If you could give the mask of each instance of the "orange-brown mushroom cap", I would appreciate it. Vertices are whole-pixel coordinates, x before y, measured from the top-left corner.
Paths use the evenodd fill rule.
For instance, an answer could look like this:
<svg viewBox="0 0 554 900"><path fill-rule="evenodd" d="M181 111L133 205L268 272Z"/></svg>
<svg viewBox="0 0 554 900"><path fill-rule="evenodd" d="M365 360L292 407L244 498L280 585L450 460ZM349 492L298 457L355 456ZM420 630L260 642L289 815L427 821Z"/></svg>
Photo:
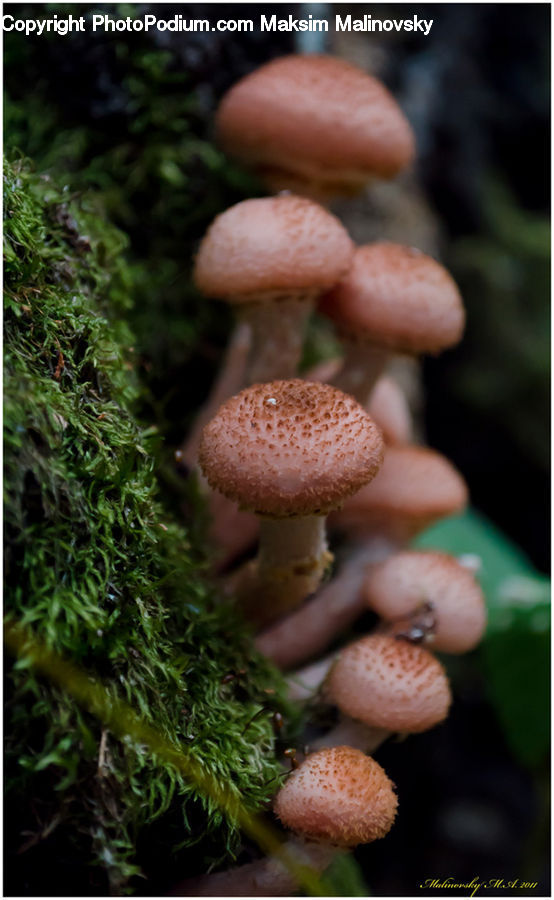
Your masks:
<svg viewBox="0 0 554 900"><path fill-rule="evenodd" d="M429 448L411 445L400 445L387 448L382 466L376 478L347 500L341 510L334 514L333 523L343 530L358 533L372 533L379 532L396 540L408 540L435 521L449 515L463 511L468 501L468 489L463 477L443 455Z"/></svg>
<svg viewBox="0 0 554 900"><path fill-rule="evenodd" d="M384 449L380 431L369 416L353 398L328 385L295 379L255 385L242 391L225 403L204 430L199 451L199 459L202 470L212 488L220 491L244 508L269 516L280 517L322 514L339 506L343 500L373 478L382 462Z"/></svg>
<svg viewBox="0 0 554 900"><path fill-rule="evenodd" d="M370 568L362 589L368 605L385 620L393 621L409 615L424 603L431 603L436 621L433 643L433 649L449 653L464 653L475 647L483 635L486 624L486 610L483 593L472 572L448 554L436 551L405 551L396 554Z"/></svg>
<svg viewBox="0 0 554 900"><path fill-rule="evenodd" d="M447 678L442 665L431 653L422 647L390 636L368 635L344 649L331 669L324 685L324 696L338 706L341 712L370 726L394 731L414 733L423 731L441 722L447 715L451 700L451 695Z"/></svg>
<svg viewBox="0 0 554 900"><path fill-rule="evenodd" d="M380 82L357 67L337 58L314 55L294 55L273 60L239 81L224 97L217 112L216 125L220 142L226 151L262 172L290 173L295 179L328 183L337 188L364 183L373 175L390 178L410 163L414 155L414 139L410 125L391 94Z"/></svg>
<svg viewBox="0 0 554 900"><path fill-rule="evenodd" d="M344 745L311 753L295 771L291 773L275 799L274 810L284 825L306 838L343 847L352 847L384 837L392 827L397 809L397 799L391 782L379 764L358 750Z"/></svg>
<svg viewBox="0 0 554 900"><path fill-rule="evenodd" d="M382 242L358 247L348 273L321 301L320 309L335 322L341 332L359 340L366 340L400 353L435 353L454 345L461 339L465 322L465 314L459 290L446 269L430 257L416 249L393 243Z"/></svg>
<svg viewBox="0 0 554 900"><path fill-rule="evenodd" d="M348 270L354 250L350 237L338 219L318 204L305 198L292 195L245 200L228 209L214 220L200 246L195 262L194 279L197 286L204 294L234 302L243 302L269 295L311 292L316 296L336 283Z"/></svg>

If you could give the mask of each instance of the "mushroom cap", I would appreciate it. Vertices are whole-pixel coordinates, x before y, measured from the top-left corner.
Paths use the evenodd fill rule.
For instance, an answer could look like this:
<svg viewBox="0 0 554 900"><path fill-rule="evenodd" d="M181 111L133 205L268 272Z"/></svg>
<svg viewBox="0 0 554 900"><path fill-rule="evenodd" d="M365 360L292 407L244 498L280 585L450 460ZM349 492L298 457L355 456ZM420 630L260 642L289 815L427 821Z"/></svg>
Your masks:
<svg viewBox="0 0 554 900"><path fill-rule="evenodd" d="M401 541L410 539L435 521L449 515L463 511L468 501L468 489L463 477L443 455L429 448L412 445L387 446L382 467L374 480L345 502L344 507L333 516L333 523L342 530L365 534L379 533L392 539Z"/></svg>
<svg viewBox="0 0 554 900"><path fill-rule="evenodd" d="M436 620L433 649L449 653L464 653L474 648L480 640L486 627L486 610L483 593L473 574L454 557L438 551L403 551L370 568L362 589L368 605L385 620L393 621L409 615L424 602L431 602Z"/></svg>
<svg viewBox="0 0 554 900"><path fill-rule="evenodd" d="M441 664L431 653L422 647L390 636L380 635L369 635L345 648L331 668L324 685L325 698L337 705L342 712L372 727L411 733L421 732L441 722L447 715L451 700L451 695L447 677Z"/></svg>
<svg viewBox="0 0 554 900"><path fill-rule="evenodd" d="M252 199L238 203L216 217L202 241L195 261L194 278L196 285L204 294L234 302L248 302L268 295L310 292L316 296L336 283L348 270L354 250L351 239L338 219L318 204L303 197L284 195L275 197Z"/></svg>
<svg viewBox="0 0 554 900"><path fill-rule="evenodd" d="M430 257L416 249L393 243L380 242L359 247L355 252L350 269L343 279L321 299L320 309L334 321L340 331L357 340L365 340L401 353L436 353L457 343L461 339L465 322L465 314L459 290L446 269Z"/></svg>
<svg viewBox="0 0 554 900"><path fill-rule="evenodd" d="M210 485L245 508L267 516L280 517L323 514L339 506L343 500L373 478L381 465L384 451L381 433L370 417L353 398L328 385L295 379L253 385L226 402L203 431L199 453L200 466Z"/></svg>
<svg viewBox="0 0 554 900"><path fill-rule="evenodd" d="M294 55L275 59L236 83L223 98L216 116L216 127L220 142L229 153L262 172L290 172L296 185L303 180L328 182L339 191L346 186L365 183L371 176L392 177L412 161L415 150L413 133L407 120L394 99L382 83L359 68L337 58L319 55Z"/></svg>
<svg viewBox="0 0 554 900"><path fill-rule="evenodd" d="M370 397L368 411L382 431L384 440L388 444L398 444L409 443L413 436L412 419L408 402L406 396L396 381L387 375L383 375L377 380Z"/></svg>
<svg viewBox="0 0 554 900"><path fill-rule="evenodd" d="M352 847L384 837L392 827L397 809L397 800L391 781L378 763L358 750L344 745L311 753L301 764L299 768L291 773L274 800L274 811L284 825L303 837L343 847Z"/></svg>

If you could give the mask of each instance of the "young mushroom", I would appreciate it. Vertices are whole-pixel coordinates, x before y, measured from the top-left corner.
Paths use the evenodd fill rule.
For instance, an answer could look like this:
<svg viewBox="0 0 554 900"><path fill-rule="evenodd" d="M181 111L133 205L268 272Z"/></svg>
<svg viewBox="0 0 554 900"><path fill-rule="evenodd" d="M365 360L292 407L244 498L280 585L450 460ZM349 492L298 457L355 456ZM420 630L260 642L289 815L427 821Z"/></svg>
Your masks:
<svg viewBox="0 0 554 900"><path fill-rule="evenodd" d="M327 385L294 379L254 385L227 401L204 430L199 453L200 466L211 487L261 517L260 540L257 560L239 572L234 590L248 615L263 625L296 605L315 590L330 562L325 533L325 516L376 475L383 459L383 444L380 432L369 416L354 399Z"/></svg>
<svg viewBox="0 0 554 900"><path fill-rule="evenodd" d="M393 825L397 808L397 800L391 781L378 763L351 747L341 746L312 753L289 776L274 800L274 811L285 826L296 834L283 844L280 858L268 857L221 872L182 882L171 894L181 896L292 896L298 889L297 869L302 866L316 873L322 873L336 856L362 843L368 843L385 836ZM283 864L285 858L294 866Z"/></svg>
<svg viewBox="0 0 554 900"><path fill-rule="evenodd" d="M445 553L434 551L405 551L396 554L370 568L364 581L362 592L368 606L381 616L395 632L403 630L402 620L410 617L417 628L418 612L425 619L426 608L430 607L434 626L429 634L424 635L434 650L457 654L466 652L474 648L482 638L486 625L486 609L482 591L472 572L455 558Z"/></svg>
<svg viewBox="0 0 554 900"><path fill-rule="evenodd" d="M283 824L305 839L331 845L340 848L350 848L384 837L392 826L396 814L397 800L392 784L379 764L358 750L348 746L335 746L308 755L299 768L292 772L275 798L274 811Z"/></svg>
<svg viewBox="0 0 554 900"><path fill-rule="evenodd" d="M333 515L332 524L347 533L357 535L379 534L401 544L411 539L435 521L462 511L468 503L468 490L463 477L443 455L429 448L411 445L389 446L386 451L383 465L375 479L346 501L342 509Z"/></svg>
<svg viewBox="0 0 554 900"><path fill-rule="evenodd" d="M351 240L339 220L319 205L303 197L285 196L247 200L228 209L214 220L200 246L195 262L194 281L203 294L231 302L251 327L251 351L245 374L245 384L295 376L302 348L304 326L317 298L336 283L348 270L354 249Z"/></svg>
<svg viewBox="0 0 554 900"><path fill-rule="evenodd" d="M359 68L337 58L319 55L294 55L273 60L242 79L225 94L217 111L216 126L219 141L225 150L256 171L273 191L286 189L323 199L338 194L357 193L371 178L390 178L409 165L414 157L414 138L410 125L394 99L382 83Z"/></svg>
<svg viewBox="0 0 554 900"><path fill-rule="evenodd" d="M322 697L337 706L346 719L320 741L319 745L330 746L354 738L361 743L360 749L374 749L387 733L415 733L424 731L438 724L446 718L452 700L447 677L441 664L432 654L421 646L391 636L372 634L352 643L342 651L331 667L322 688ZM365 731L359 727L359 723L366 727Z"/></svg>
<svg viewBox="0 0 554 900"><path fill-rule="evenodd" d="M430 257L416 249L392 243L382 242L359 247L355 252L351 267L341 282L322 298L319 309L332 319L345 345L345 359L343 367L334 381L335 385L354 396L367 408L373 387L393 353L416 355L426 353L436 354L460 341L465 322L465 314L458 288L446 269Z"/></svg>

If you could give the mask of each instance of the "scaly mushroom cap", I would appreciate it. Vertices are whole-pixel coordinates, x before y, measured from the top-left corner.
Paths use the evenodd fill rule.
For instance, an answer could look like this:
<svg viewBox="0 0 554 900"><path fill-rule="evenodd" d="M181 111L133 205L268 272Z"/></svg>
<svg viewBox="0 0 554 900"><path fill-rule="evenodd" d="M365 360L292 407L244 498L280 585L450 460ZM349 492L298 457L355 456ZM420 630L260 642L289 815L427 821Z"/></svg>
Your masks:
<svg viewBox="0 0 554 900"><path fill-rule="evenodd" d="M224 96L216 116L217 133L224 149L261 173L282 175L285 185L288 172L293 177L292 184L313 181L326 183L340 191L351 185L358 186L374 175L387 178L395 175L412 161L414 154L414 139L411 127L392 96L380 82L362 70L340 59L315 55L295 55L277 59L263 66L241 80Z"/></svg>
<svg viewBox="0 0 554 900"><path fill-rule="evenodd" d="M401 353L435 353L454 345L461 339L465 322L465 314L458 288L446 269L430 257L415 249L392 243L382 242L359 247L355 252L351 267L345 277L321 300L320 309L334 321L341 332L360 341L365 340Z"/></svg>
<svg viewBox="0 0 554 900"><path fill-rule="evenodd" d="M324 695L345 714L370 726L394 731L414 733L429 729L446 718L451 701L450 689L444 669L437 659L423 647L390 636L369 635L344 649L331 669L324 684Z"/></svg>
<svg viewBox="0 0 554 900"><path fill-rule="evenodd" d="M392 827L397 809L397 799L391 782L379 764L358 750L345 746L340 746L311 753L297 770L293 771L277 795L274 804L274 811L284 825L305 838L345 847L352 847L384 837Z"/></svg>
<svg viewBox="0 0 554 900"><path fill-rule="evenodd" d="M311 293L316 296L336 283L348 269L355 248L340 221L317 203L302 197L285 195L276 197L247 200L237 204L216 217L201 244L195 262L194 279L198 288L206 295L234 302L245 302L281 294Z"/></svg>
<svg viewBox="0 0 554 900"><path fill-rule="evenodd" d="M443 455L428 448L410 445L387 447L383 464L376 478L344 503L344 507L333 516L332 523L345 531L368 534L380 532L394 540L408 540L424 529L433 522L449 515L463 511L468 501L467 485L461 475Z"/></svg>
<svg viewBox="0 0 554 900"><path fill-rule="evenodd" d="M405 551L394 555L370 568L363 586L363 592L369 606L385 620L392 621L409 615L425 602L431 602L436 622L433 644L434 649L450 653L464 653L476 646L483 635L486 625L486 609L482 591L473 574L450 555L436 551Z"/></svg>
<svg viewBox="0 0 554 900"><path fill-rule="evenodd" d="M370 417L353 398L328 385L294 379L255 385L242 391L225 403L204 430L199 451L199 463L210 485L238 503L242 507L267 516L282 517L325 513L339 506L343 500L373 478L381 465L384 451L381 433Z"/></svg>

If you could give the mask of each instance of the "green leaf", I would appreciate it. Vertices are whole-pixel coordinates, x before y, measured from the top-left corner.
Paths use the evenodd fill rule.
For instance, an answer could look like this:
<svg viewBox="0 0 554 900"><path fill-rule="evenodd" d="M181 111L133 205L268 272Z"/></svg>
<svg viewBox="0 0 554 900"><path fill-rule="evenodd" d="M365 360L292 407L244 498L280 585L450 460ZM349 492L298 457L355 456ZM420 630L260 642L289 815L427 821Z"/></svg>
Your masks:
<svg viewBox="0 0 554 900"><path fill-rule="evenodd" d="M440 549L458 555L469 553L478 555L482 565L479 576L486 598L489 622L480 657L490 697L511 749L523 764L532 767L540 766L548 752L550 728L549 720L550 582L546 577L535 571L523 553L484 517L471 510L458 517L443 520L415 540L415 547Z"/></svg>

